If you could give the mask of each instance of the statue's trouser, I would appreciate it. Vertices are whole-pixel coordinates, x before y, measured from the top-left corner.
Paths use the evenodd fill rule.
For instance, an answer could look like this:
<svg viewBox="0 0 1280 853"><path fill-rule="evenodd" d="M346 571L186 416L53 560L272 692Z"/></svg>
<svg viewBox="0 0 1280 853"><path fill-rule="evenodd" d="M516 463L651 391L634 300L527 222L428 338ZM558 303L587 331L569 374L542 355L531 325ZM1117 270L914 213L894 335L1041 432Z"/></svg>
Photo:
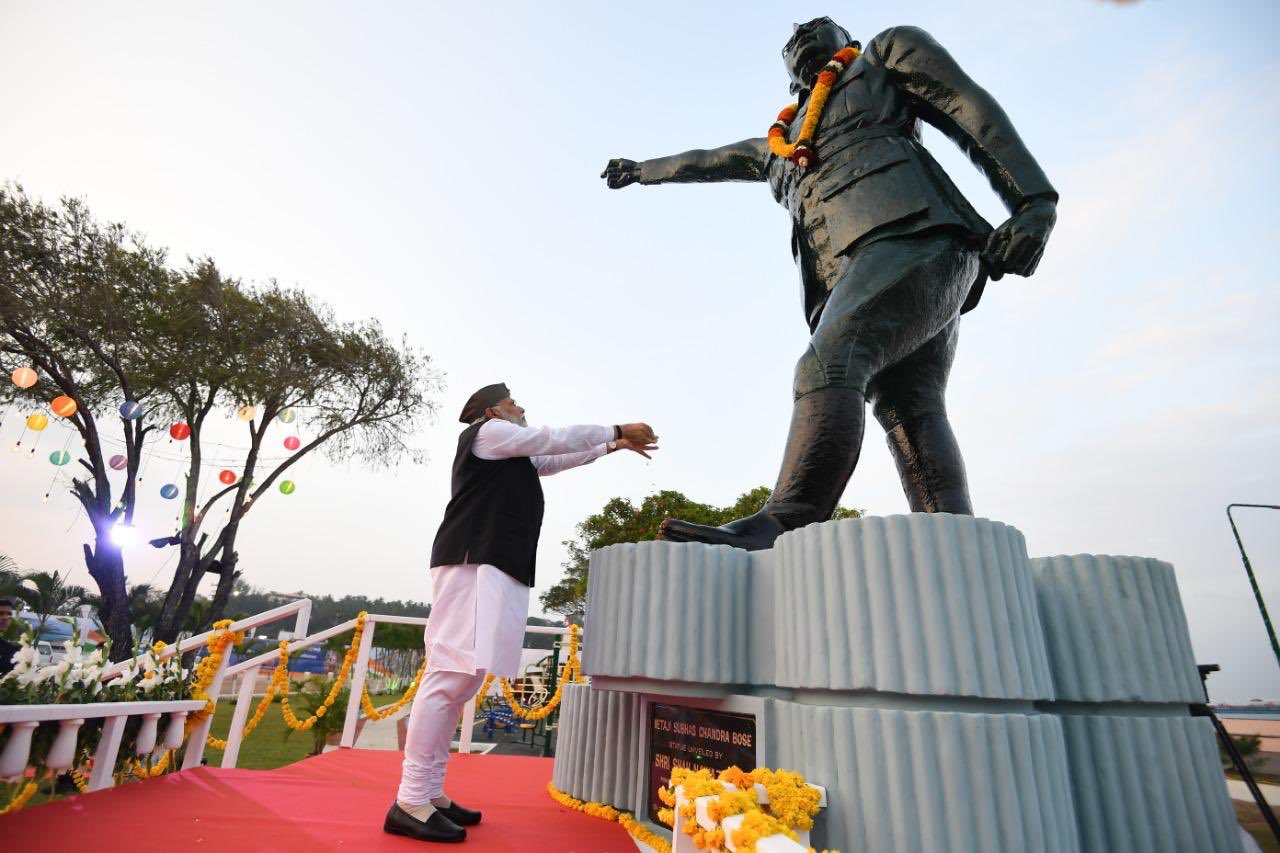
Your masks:
<svg viewBox="0 0 1280 853"><path fill-rule="evenodd" d="M778 480L771 497L759 513L717 529L675 521L664 523L665 538L729 544L750 549L770 547L778 533L830 518L858 461L865 421L865 400L873 400L876 416L889 435L889 444L913 510L971 514L963 463L945 412L945 386L956 347L960 309L978 271L978 250L960 234L948 231L878 241L855 251L833 289L807 349L796 366L793 415Z"/></svg>
<svg viewBox="0 0 1280 853"><path fill-rule="evenodd" d="M852 389L871 398L877 419L885 429L912 511L971 513L962 458L945 413L945 389L958 338L959 311L978 272L977 250L961 235L950 231L877 241L855 252L833 289L795 374L796 417L806 397L829 395L833 389ZM863 428L862 409L843 424L824 424L825 429L842 429L854 441L824 466L809 466L836 480L810 521L825 520L834 509L857 460ZM788 465L793 455L790 445L800 426L793 416L792 434L778 484L780 488L798 475Z"/></svg>

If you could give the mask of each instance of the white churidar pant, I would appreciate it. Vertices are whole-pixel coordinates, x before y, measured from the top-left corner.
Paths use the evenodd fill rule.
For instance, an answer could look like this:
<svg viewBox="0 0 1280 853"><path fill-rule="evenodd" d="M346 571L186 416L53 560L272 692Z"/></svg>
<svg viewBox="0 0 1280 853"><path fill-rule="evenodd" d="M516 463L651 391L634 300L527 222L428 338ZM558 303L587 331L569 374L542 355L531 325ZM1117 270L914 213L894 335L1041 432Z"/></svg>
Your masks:
<svg viewBox="0 0 1280 853"><path fill-rule="evenodd" d="M396 800L407 806L421 805L444 796L445 771L453 735L466 702L477 693L487 672L502 676L517 676L528 611L529 588L489 564L467 564L432 568L432 609L424 637L429 663L413 702L406 739L402 778Z"/></svg>

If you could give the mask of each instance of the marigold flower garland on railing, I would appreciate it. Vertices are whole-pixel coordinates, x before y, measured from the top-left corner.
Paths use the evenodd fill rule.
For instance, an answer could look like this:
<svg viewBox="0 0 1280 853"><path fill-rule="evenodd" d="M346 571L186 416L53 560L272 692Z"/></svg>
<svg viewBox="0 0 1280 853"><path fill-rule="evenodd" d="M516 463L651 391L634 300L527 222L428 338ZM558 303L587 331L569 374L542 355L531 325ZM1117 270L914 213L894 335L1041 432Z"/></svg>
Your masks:
<svg viewBox="0 0 1280 853"><path fill-rule="evenodd" d="M373 721L381 720L391 716L413 701L426 669L428 661L424 660L414 678L403 696L391 704L380 708L374 707L367 685L362 689L361 703L366 717Z"/></svg>
<svg viewBox="0 0 1280 853"><path fill-rule="evenodd" d="M520 704L508 679L504 678L500 679L504 695L514 715L522 719L534 721L545 718L555 711L562 699L565 683L580 683L580 663L578 656L581 628L577 625L570 625L570 642L565 663L562 668L555 692L545 703L534 708L526 708ZM481 697L490 682L488 678L481 692Z"/></svg>
<svg viewBox="0 0 1280 853"><path fill-rule="evenodd" d="M163 774L169 767L172 751L166 751L160 760L158 761L149 769L140 761L134 760L131 765L131 769L134 775L141 779L155 778Z"/></svg>
<svg viewBox="0 0 1280 853"><path fill-rule="evenodd" d="M0 809L0 815L17 811L24 807L25 805L37 791L38 787L37 783L33 781L26 784L7 805Z"/></svg>
<svg viewBox="0 0 1280 853"><path fill-rule="evenodd" d="M838 51L819 73L809 99L806 115L796 143L787 143L788 131L798 112L798 104L791 104L782 110L768 132L768 143L772 154L791 160L803 169L817 161L813 146L818 126L828 98L839 76L860 54L858 47L848 46Z"/></svg>
<svg viewBox="0 0 1280 853"><path fill-rule="evenodd" d="M227 629L233 624L233 620L227 619L213 623L213 631L205 644L209 653L196 664L193 680L190 687L192 699L203 700L206 704L205 708L191 713L186 720L186 729L188 733L200 722L214 712L217 703L207 693L221 664L224 655L231 647L243 641L245 632L232 632Z"/></svg>
<svg viewBox="0 0 1280 853"><path fill-rule="evenodd" d="M286 725L295 730L302 731L310 730L318 719L325 715L336 699L349 676L359 647L366 621L367 612L361 610L356 619L355 630L351 644L336 676L334 684L323 703L309 719L299 721L289 705L287 675L288 641L281 641L281 654L277 671L283 670L286 674L285 688L281 703L282 711Z"/></svg>
<svg viewBox="0 0 1280 853"><path fill-rule="evenodd" d="M246 723L241 736L242 740L248 736L264 718L277 693L288 690L289 677L287 663L282 669L278 664L273 672L265 693L253 715ZM215 749L226 750L228 740L216 738L210 735L206 738L207 745Z"/></svg>

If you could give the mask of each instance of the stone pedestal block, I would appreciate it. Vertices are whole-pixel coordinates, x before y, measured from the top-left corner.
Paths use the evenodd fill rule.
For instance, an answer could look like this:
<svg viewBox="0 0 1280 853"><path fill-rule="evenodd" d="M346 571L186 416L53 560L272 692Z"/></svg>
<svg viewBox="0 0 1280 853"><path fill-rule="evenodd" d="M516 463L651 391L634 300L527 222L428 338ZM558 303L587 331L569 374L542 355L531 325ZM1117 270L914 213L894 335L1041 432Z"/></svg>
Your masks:
<svg viewBox="0 0 1280 853"><path fill-rule="evenodd" d="M1034 559L1032 565L1058 699L1050 709L1060 714L1065 734L1079 832L1088 853L1212 853L1241 850L1232 809L1222 776L1212 727L1207 719L1190 717L1189 704L1205 701L1172 565L1157 560L1122 556L1076 555Z"/></svg>
<svg viewBox="0 0 1280 853"><path fill-rule="evenodd" d="M775 549L780 570L775 575L777 686L834 690L867 690L900 694L1036 700L1054 697L1024 538L1017 530L999 523L967 516L915 514L853 519L812 525L780 536Z"/></svg>
<svg viewBox="0 0 1280 853"><path fill-rule="evenodd" d="M1127 853L1131 851L1238 851L1240 847L1211 733L1187 706L1203 700L1171 566L1149 559L1084 556L1028 560L1022 534L1006 524L963 516L914 514L823 523L784 534L771 551L749 553L726 547L656 542L613 546L592 554L583 665L594 684L567 688L555 779L561 790L646 815L653 787L672 766L710 766L743 757L734 739L755 731L748 755L761 765L797 770L827 790L829 805L815 827L814 843L840 849L890 853L942 850L964 853Z"/></svg>
<svg viewBox="0 0 1280 853"><path fill-rule="evenodd" d="M641 798L641 769L636 766L641 750L640 740L645 729L640 716L640 694L593 689L587 684L566 685L562 696L553 784L560 790L582 800L604 803L628 810L634 809Z"/></svg>

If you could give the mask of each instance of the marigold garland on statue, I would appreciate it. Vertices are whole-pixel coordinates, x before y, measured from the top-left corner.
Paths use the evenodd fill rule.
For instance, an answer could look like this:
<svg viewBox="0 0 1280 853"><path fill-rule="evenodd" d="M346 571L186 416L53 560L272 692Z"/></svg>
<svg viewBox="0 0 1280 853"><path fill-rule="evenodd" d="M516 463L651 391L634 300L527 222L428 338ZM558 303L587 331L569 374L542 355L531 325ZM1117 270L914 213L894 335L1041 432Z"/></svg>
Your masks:
<svg viewBox="0 0 1280 853"><path fill-rule="evenodd" d="M768 132L768 142L770 150L775 155L791 160L803 169L817 161L813 146L818 126L828 98L839 76L860 54L858 47L850 46L841 49L821 70L811 93L805 118L796 143L787 143L787 134L798 112L798 104L791 104L782 110Z"/></svg>
<svg viewBox="0 0 1280 853"><path fill-rule="evenodd" d="M70 774L73 782L79 792L83 794L88 792L88 782L81 771L78 769L73 769Z"/></svg>

